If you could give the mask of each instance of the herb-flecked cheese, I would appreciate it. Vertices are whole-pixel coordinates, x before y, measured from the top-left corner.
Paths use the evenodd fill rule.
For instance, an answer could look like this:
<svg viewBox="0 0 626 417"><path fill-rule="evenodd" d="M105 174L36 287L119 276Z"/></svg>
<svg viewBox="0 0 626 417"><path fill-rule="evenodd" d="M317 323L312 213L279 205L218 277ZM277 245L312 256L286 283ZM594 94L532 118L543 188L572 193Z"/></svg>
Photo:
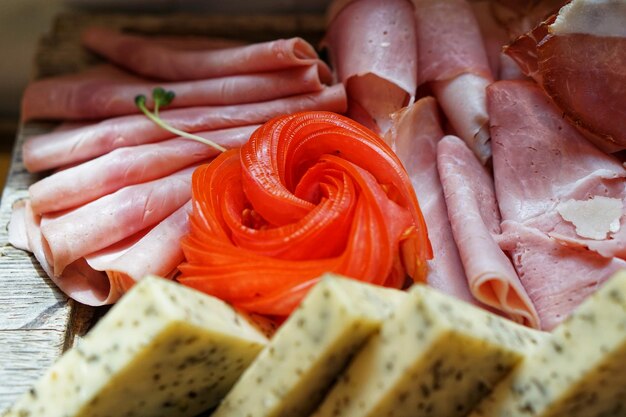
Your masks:
<svg viewBox="0 0 626 417"><path fill-rule="evenodd" d="M351 357L380 326L382 322L405 296L404 292L379 287L348 279L327 275L312 289L300 306L276 333L268 345L244 374L216 411L211 417L293 417L308 416L319 403L332 382Z"/></svg>
<svg viewBox="0 0 626 417"><path fill-rule="evenodd" d="M379 334L373 337L355 358L316 412L315 417L383 417L420 416L445 417L465 416L526 353L533 350L543 339L544 334L524 327L422 285L415 285L409 292L409 296L383 325Z"/></svg>
<svg viewBox="0 0 626 417"><path fill-rule="evenodd" d="M515 369L473 413L471 417L617 417L626 416L626 272L619 272L583 303L570 317L554 330L549 341L521 366Z"/></svg>
<svg viewBox="0 0 626 417"><path fill-rule="evenodd" d="M161 278L147 277L134 286L105 316L78 345L64 354L30 390L5 413L5 417L110 417L193 416L216 405L267 343L266 337L243 317L226 304L214 298Z"/></svg>

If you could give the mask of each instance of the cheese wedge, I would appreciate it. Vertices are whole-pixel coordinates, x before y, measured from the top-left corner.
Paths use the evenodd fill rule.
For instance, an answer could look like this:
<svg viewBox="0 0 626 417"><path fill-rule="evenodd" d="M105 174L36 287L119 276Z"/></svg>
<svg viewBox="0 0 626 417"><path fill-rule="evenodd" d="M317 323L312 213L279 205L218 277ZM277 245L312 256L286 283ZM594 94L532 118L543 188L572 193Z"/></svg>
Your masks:
<svg viewBox="0 0 626 417"><path fill-rule="evenodd" d="M511 417L518 416L557 417L626 416L626 272L620 272L606 282L604 286L582 304L570 317L554 330L550 341L507 377L475 411L472 417Z"/></svg>
<svg viewBox="0 0 626 417"><path fill-rule="evenodd" d="M230 392L212 417L263 417L276 416L291 417L308 416L319 403L335 377L345 366L349 359L380 326L382 322L405 296L404 292L374 286L353 280L327 275L312 289L301 305L281 327L270 342Z"/></svg>
<svg viewBox="0 0 626 417"><path fill-rule="evenodd" d="M35 386L3 415L12 417L24 417L193 416L216 405L267 343L266 337L243 317L226 304L214 298L161 278L147 277L134 286L105 316L83 340L78 346L68 351L48 371Z"/></svg>
<svg viewBox="0 0 626 417"><path fill-rule="evenodd" d="M418 416L448 417L465 416L526 353L535 349L544 340L544 334L524 327L422 285L415 285L409 292L409 296L382 327L380 333L372 338L355 358L314 415L318 417L339 416L343 417Z"/></svg>

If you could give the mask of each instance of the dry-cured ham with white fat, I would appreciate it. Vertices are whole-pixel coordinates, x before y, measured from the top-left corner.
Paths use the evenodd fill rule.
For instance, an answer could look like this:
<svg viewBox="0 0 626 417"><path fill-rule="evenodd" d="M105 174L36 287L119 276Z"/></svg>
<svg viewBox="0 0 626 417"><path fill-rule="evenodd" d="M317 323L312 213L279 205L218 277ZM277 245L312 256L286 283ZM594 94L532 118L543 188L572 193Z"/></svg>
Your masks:
<svg viewBox="0 0 626 417"><path fill-rule="evenodd" d="M429 231L429 236L433 251L433 259L428 262L429 270L427 278L428 284L458 298L476 304L476 299L471 295L461 260L453 238L442 188L437 167L437 144L444 135L441 129L436 101L431 97L427 97L392 115L393 124L386 135L386 139L401 160L408 173L415 191Z"/></svg>
<svg viewBox="0 0 626 417"><path fill-rule="evenodd" d="M173 92L177 95L169 107L174 108L205 106L231 105L266 101L283 97L314 92L322 90L324 85L320 79L317 65L302 66L271 72L238 75L204 80L169 83L161 83L142 79L107 64L88 69L80 73L41 79L30 83L25 91L22 102L22 116L23 120L42 119L83 120L96 119L140 113L135 101L136 96L144 94L147 98L146 104L150 109L153 105L150 95L154 88L161 87Z"/></svg>
<svg viewBox="0 0 626 417"><path fill-rule="evenodd" d="M626 150L626 53L626 5L623 1L605 0L575 0L562 8L557 15L542 23L526 35L522 36L507 48L507 53L517 61L525 72L537 81L570 121L599 146L608 151Z"/></svg>
<svg viewBox="0 0 626 417"><path fill-rule="evenodd" d="M491 176L461 139L453 136L447 136L438 143L437 161L454 239L458 248L472 294L480 301L502 312L514 320L536 328L540 326L540 321L534 306L512 265L510 260L500 248L495 238L500 234L500 215L497 204Z"/></svg>
<svg viewBox="0 0 626 417"><path fill-rule="evenodd" d="M535 83L522 81L500 81L489 87L488 96L492 136L493 158L496 192L503 219L512 235L505 236L501 244L509 250L521 280L538 310L543 328L549 329L567 316L583 297L590 294L598 283L609 277L617 269L625 266L626 230L626 171L619 161L596 148L563 118L560 111Z"/></svg>
<svg viewBox="0 0 626 417"><path fill-rule="evenodd" d="M430 83L437 99L458 136L463 139L483 163L487 161L491 154L489 143L488 118L486 103L485 88L492 82L493 78L478 24L469 3L464 0L413 0L415 8L418 54L418 80L420 84Z"/></svg>
<svg viewBox="0 0 626 417"><path fill-rule="evenodd" d="M391 125L390 114L409 104L414 98L417 87L417 57L413 8L409 0L360 0L351 2L341 9L331 22L328 29L325 42L330 52L330 58L339 79L346 86L349 102L348 114L356 120L380 133L384 133Z"/></svg>
<svg viewBox="0 0 626 417"><path fill-rule="evenodd" d="M141 114L115 118L73 129L58 131L28 138L23 145L23 158L25 167L32 172L42 171L80 162L103 155L117 148L157 142L174 137L174 135L158 126ZM306 94L259 103L214 107L200 107L168 110L160 112L161 118L171 126L189 132L197 132L262 123L273 117L283 114L314 109L332 111L340 113L346 111L346 97L343 85L338 84L314 93Z"/></svg>
<svg viewBox="0 0 626 417"><path fill-rule="evenodd" d="M46 242L48 251L47 256L54 275L60 275L69 264L89 254L105 248L146 228L158 223L187 202L191 197L190 181L193 167L153 181L126 187L83 206L70 211L52 215L43 215L41 222L41 232Z"/></svg>
<svg viewBox="0 0 626 417"><path fill-rule="evenodd" d="M295 67L318 65L321 79L325 82L330 82L331 76L329 68L320 60L314 48L307 42L300 38L281 39L248 45L237 45L233 47L221 47L224 43L204 40L200 43L196 40L179 39L174 43L139 35L129 34L101 27L89 27L82 33L82 44L112 62L136 74L159 80L180 81L197 80L235 75L275 71Z"/></svg>
<svg viewBox="0 0 626 417"><path fill-rule="evenodd" d="M29 195L32 209L35 213L40 214L73 208L82 205L126 186L154 180L170 174L193 164L208 160L219 152L214 148L186 138L176 138L156 143L119 148L97 158L60 171L42 179L29 187ZM198 135L228 148L240 146L246 142L258 125L248 126L198 133Z"/></svg>

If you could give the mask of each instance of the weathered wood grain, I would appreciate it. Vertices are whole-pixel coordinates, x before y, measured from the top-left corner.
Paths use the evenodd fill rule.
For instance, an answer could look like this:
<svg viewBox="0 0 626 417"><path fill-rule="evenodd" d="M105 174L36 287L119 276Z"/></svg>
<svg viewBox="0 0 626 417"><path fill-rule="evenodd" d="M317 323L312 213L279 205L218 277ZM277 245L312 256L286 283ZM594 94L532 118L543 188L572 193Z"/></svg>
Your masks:
<svg viewBox="0 0 626 417"><path fill-rule="evenodd" d="M54 125L30 123L21 127L15 143L11 167L0 205L0 412L5 409L39 377L63 351L72 346L107 309L103 308L96 309L74 302L61 293L47 277L32 255L9 246L7 229L13 203L27 196L27 188L40 177L30 174L24 168L21 155L21 145L26 137L49 131ZM257 41L300 35L315 44L320 40L324 25L324 17L307 15L260 16L136 15L123 15L115 14L97 15L73 13L60 16L55 22L52 32L42 38L33 69L33 77L40 77L77 71L98 61L98 57L82 49L78 41L80 33L84 27L94 24L147 34L176 34L209 36Z"/></svg>

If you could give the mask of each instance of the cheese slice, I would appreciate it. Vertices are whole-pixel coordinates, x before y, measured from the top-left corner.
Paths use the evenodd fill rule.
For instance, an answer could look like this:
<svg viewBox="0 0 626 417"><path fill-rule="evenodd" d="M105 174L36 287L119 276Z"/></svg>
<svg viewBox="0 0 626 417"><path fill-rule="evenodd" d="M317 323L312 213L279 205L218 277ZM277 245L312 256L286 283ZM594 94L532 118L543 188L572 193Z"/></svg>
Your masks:
<svg viewBox="0 0 626 417"><path fill-rule="evenodd" d="M66 352L48 371L5 415L12 417L37 417L180 416L193 416L216 405L267 343L266 337L243 317L226 304L214 298L161 278L147 277L134 286L105 316L81 342L78 346Z"/></svg>
<svg viewBox="0 0 626 417"><path fill-rule="evenodd" d="M569 318L553 331L550 341L507 377L475 411L472 417L510 417L519 416L554 417L558 416L569 417L626 416L626 272L619 272L599 290L585 301Z"/></svg>
<svg viewBox="0 0 626 417"><path fill-rule="evenodd" d="M422 285L416 285L409 291L409 296L394 313L392 317L358 354L318 410L314 413L315 417L339 416L343 417L418 416L465 416L513 366L520 362L527 352L535 350L545 337L543 333L529 329Z"/></svg>
<svg viewBox="0 0 626 417"><path fill-rule="evenodd" d="M404 292L378 287L352 280L329 275L324 277L310 292L301 305L281 327L270 342L230 392L212 417L263 417L276 416L291 417L308 416L320 402L331 383L350 358L380 326L382 322L405 296Z"/></svg>

